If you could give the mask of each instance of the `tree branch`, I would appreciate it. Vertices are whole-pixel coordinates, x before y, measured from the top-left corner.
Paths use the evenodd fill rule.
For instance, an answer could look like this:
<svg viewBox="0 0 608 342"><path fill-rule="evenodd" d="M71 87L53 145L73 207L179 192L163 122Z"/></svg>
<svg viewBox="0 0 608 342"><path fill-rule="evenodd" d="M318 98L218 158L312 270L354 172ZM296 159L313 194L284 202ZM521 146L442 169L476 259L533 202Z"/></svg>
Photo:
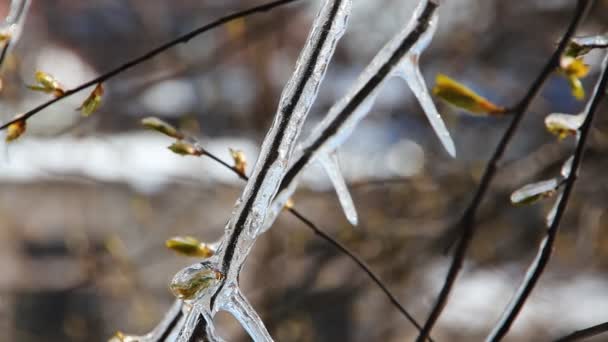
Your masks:
<svg viewBox="0 0 608 342"><path fill-rule="evenodd" d="M585 339L599 335L608 332L608 322L602 323L585 329L579 330L567 335L557 339L553 342L570 342Z"/></svg>
<svg viewBox="0 0 608 342"><path fill-rule="evenodd" d="M558 233L561 220L566 210L569 199L574 187L583 158L586 144L597 109L604 97L608 83L608 53L603 60L600 76L585 112L585 120L580 130L580 133L574 154L570 173L566 179L562 195L558 200L557 209L554 217L548 229L545 237L541 243L536 257L528 270L525 278L512 301L501 319L487 339L489 341L499 341L505 336L526 301L531 293L546 267L552 255L554 243Z"/></svg>
<svg viewBox="0 0 608 342"><path fill-rule="evenodd" d="M291 207L286 209L294 216L307 226L312 232L336 248L349 258L363 271L364 271L386 296L395 308L399 311L420 330L421 326L402 304L398 300L394 294L389 290L387 285L376 275L366 263L347 247L332 237L316 224L295 208ZM230 170L240 178L246 181L250 179L247 176L235 167L227 163L220 158L203 148L203 154Z"/></svg>
<svg viewBox="0 0 608 342"><path fill-rule="evenodd" d="M60 96L47 101L28 111L18 118L8 121L0 126L0 130L6 129L11 124L21 120L27 120L49 106L94 85L104 82L140 64L149 60L163 52L180 44L185 43L199 35L218 27L231 21L245 17L256 13L268 11L277 7L301 0L277 0L253 7L224 16L179 37L153 49L146 53L129 61L118 67L106 73L65 92Z"/></svg>
<svg viewBox="0 0 608 342"><path fill-rule="evenodd" d="M513 111L514 115L510 124L501 139L487 165L481 180L469 205L455 227L456 231L462 231L454 252L454 256L442 288L419 336L417 342L423 341L430 332L442 313L457 277L463 265L466 253L475 232L475 222L476 214L483 200L496 173L498 165L521 122L528 108L546 80L558 65L560 59L575 31L593 1L589 0L578 0L573 18L561 40L558 46L542 70L520 102L515 106Z"/></svg>

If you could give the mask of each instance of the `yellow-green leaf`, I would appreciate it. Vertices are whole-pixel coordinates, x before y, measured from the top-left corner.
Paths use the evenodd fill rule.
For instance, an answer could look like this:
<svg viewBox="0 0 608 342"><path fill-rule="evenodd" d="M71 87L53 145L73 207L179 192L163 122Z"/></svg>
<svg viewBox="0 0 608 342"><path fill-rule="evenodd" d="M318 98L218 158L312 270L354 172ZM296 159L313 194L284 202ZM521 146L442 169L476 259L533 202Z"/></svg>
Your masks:
<svg viewBox="0 0 608 342"><path fill-rule="evenodd" d="M570 86L572 95L578 100L581 100L585 98L585 90L579 78L573 75L569 75L567 78L569 86Z"/></svg>
<svg viewBox="0 0 608 342"><path fill-rule="evenodd" d="M178 140L170 145L168 149L177 154L182 155L186 155L199 156L203 155L205 151L198 144L191 142L183 140Z"/></svg>
<svg viewBox="0 0 608 342"><path fill-rule="evenodd" d="M585 90L580 80L582 78L588 75L589 71L589 66L585 64L582 58L572 57L573 56L563 55L560 60L559 72L566 78L571 89L572 94L576 99L581 100L585 98Z"/></svg>
<svg viewBox="0 0 608 342"><path fill-rule="evenodd" d="M9 142L13 141L20 137L26 130L26 120L24 119L20 119L8 125L5 139L8 143ZM14 117L13 120L18 119L21 115Z"/></svg>
<svg viewBox="0 0 608 342"><path fill-rule="evenodd" d="M448 103L454 106L465 110L474 114L479 114L496 115L505 113L505 109L496 105L467 87L443 74L438 74L436 77L436 82L433 90L433 94Z"/></svg>
<svg viewBox="0 0 608 342"><path fill-rule="evenodd" d="M234 162L234 167L240 174L245 175L247 164L246 156L245 155L243 151L230 148L229 150Z"/></svg>
<svg viewBox="0 0 608 342"><path fill-rule="evenodd" d="M83 103L77 110L80 110L83 116L89 116L98 109L101 103L102 98L104 91L103 87L101 83L99 83Z"/></svg>
<svg viewBox="0 0 608 342"><path fill-rule="evenodd" d="M578 78L582 78L588 75L589 71L589 65L585 64L582 58L576 58L568 56L563 56L560 60L560 68L563 73L570 76L574 76Z"/></svg>
<svg viewBox="0 0 608 342"><path fill-rule="evenodd" d="M193 257L197 257L208 258L214 255L215 251L208 245L204 243L199 241L195 238L190 236L180 237L179 236L168 239L165 244L167 248L172 250L182 255Z"/></svg>
<svg viewBox="0 0 608 342"><path fill-rule="evenodd" d="M143 125L147 128L155 130L164 134L170 137L178 139L183 139L185 135L175 128L175 127L164 121L155 117L148 117L141 120L142 125Z"/></svg>
<svg viewBox="0 0 608 342"><path fill-rule="evenodd" d="M56 97L59 97L63 96L65 92L60 84L54 77L47 73L38 70L35 74L36 81L39 83L36 85L32 85L26 86L31 90L43 92L47 93L52 94Z"/></svg>

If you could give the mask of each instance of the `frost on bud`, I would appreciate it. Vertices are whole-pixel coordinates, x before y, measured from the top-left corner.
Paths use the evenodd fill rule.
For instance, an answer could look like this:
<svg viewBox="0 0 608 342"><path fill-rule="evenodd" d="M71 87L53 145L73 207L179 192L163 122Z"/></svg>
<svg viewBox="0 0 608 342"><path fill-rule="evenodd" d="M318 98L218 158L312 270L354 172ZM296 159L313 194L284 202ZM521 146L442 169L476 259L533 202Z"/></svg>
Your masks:
<svg viewBox="0 0 608 342"><path fill-rule="evenodd" d="M41 71L37 71L35 75L36 81L39 83L36 85L28 85L27 87L32 90L37 91L44 92L49 94L53 94L55 97L59 97L63 96L65 92L59 82L51 75Z"/></svg>
<svg viewBox="0 0 608 342"><path fill-rule="evenodd" d="M571 89L572 94L575 98L579 100L584 99L585 95L585 91L580 79L586 77L589 71L589 66L585 64L582 58L563 55L560 60L559 71L561 74L565 76L568 82Z"/></svg>
<svg viewBox="0 0 608 342"><path fill-rule="evenodd" d="M552 179L543 181L526 185L512 193L510 200L511 199L512 204L517 205L522 205L531 204L541 199L551 197L555 195L559 187L562 183L562 179L554 178Z"/></svg>
<svg viewBox="0 0 608 342"><path fill-rule="evenodd" d="M199 241L195 238L190 236L180 237L179 236L168 239L165 243L167 248L174 251L179 254L191 257L197 257L208 258L214 255L215 251L208 245L204 243Z"/></svg>
<svg viewBox="0 0 608 342"><path fill-rule="evenodd" d="M235 150L230 148L229 150L234 162L234 167L240 174L245 175L246 172L247 162L244 152L240 150Z"/></svg>
<svg viewBox="0 0 608 342"><path fill-rule="evenodd" d="M148 117L141 120L142 125L147 128L155 130L164 134L170 137L178 139L184 139L184 134L177 130L175 127L164 121L155 117Z"/></svg>
<svg viewBox="0 0 608 342"><path fill-rule="evenodd" d="M205 153L204 149L195 142L192 142L184 140L177 140L167 148L177 154L185 156L185 155L200 156Z"/></svg>
<svg viewBox="0 0 608 342"><path fill-rule="evenodd" d="M548 131L555 135L557 135L559 139L563 139L571 135L575 135L584 122L584 115L579 114L575 115L559 113L552 113L545 118L545 125Z"/></svg>
<svg viewBox="0 0 608 342"><path fill-rule="evenodd" d="M99 83L83 103L77 110L81 111L82 115L86 117L91 115L93 113L99 108L104 91L104 89L101 83Z"/></svg>
<svg viewBox="0 0 608 342"><path fill-rule="evenodd" d="M215 288L224 278L224 274L218 270L209 262L203 262L201 263L192 265L181 270L175 275L170 284L170 290L178 299L187 300L194 299L205 290Z"/></svg>
<svg viewBox="0 0 608 342"><path fill-rule="evenodd" d="M433 94L451 105L465 110L470 113L488 115L499 115L505 113L505 109L496 105L467 87L443 74L438 74L436 77L436 83L433 89Z"/></svg>
<svg viewBox="0 0 608 342"><path fill-rule="evenodd" d="M7 142L10 142L15 140L21 136L26 130L26 119L23 118L19 119L22 115L19 115L15 117L14 116L13 120L17 120L10 124L7 128L6 138L5 138Z"/></svg>

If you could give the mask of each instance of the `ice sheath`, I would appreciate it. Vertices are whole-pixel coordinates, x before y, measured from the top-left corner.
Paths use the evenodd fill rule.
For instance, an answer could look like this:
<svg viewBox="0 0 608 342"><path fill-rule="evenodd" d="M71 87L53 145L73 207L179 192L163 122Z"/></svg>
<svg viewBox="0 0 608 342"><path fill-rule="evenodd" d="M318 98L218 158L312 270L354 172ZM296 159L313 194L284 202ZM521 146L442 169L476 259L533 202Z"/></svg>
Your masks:
<svg viewBox="0 0 608 342"><path fill-rule="evenodd" d="M419 56L429 44L435 32L437 23L437 2L424 0L419 3L409 23L382 48L346 93L330 110L327 116L316 127L307 139L298 147L296 156L282 181L279 191L273 203L271 211L267 218L263 229L269 229L280 212L297 187L298 179L304 169L312 162L320 162L331 178L347 218L352 222L356 222L357 216L349 193L342 179L338 165L333 156L337 148L342 145L353 132L357 124L368 115L377 95L386 81L392 77L398 77L404 79L420 103L427 117L447 152L451 155L455 155L455 147L450 135L433 102L419 69Z"/></svg>
<svg viewBox="0 0 608 342"><path fill-rule="evenodd" d="M225 229L225 233L217 254L210 259L205 261L206 267L222 274L222 279L217 282L211 282L199 290L195 298L185 300L192 307L185 324L177 339L181 341L190 341L201 319L191 318L202 316L206 326L213 326L212 317L220 310L228 311L236 318L255 341L272 341L263 323L241 292L238 283L239 272L245 260L261 231L269 208L288 166L304 121L317 96L318 90L334 52L337 43L345 31L351 6L351 0L326 0L318 14L304 48L296 64L295 71L283 90L276 115L261 147L261 151L249 181L235 207L232 216ZM211 339L219 340L219 338L207 336ZM198 264L189 267L202 267Z"/></svg>

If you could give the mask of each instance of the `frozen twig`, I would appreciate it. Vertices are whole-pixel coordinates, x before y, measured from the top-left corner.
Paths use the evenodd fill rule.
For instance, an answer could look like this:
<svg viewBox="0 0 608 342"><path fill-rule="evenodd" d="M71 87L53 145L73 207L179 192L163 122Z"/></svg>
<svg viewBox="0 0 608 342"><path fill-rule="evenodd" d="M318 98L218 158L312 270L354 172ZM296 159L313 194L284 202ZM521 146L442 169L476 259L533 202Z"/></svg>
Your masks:
<svg viewBox="0 0 608 342"><path fill-rule="evenodd" d="M315 234L329 243L353 261L360 269L364 271L386 296L395 308L409 320L413 321L418 329L422 328L415 320L410 312L401 304L393 293L389 290L387 286L371 269L366 263L347 247L332 237L317 225L305 216L294 207L288 207L287 210L289 212L303 223ZM207 150L203 149L203 155L208 157L235 173L238 177L246 181L250 179L242 171L231 165ZM403 182L403 179L398 179L398 181Z"/></svg>
<svg viewBox="0 0 608 342"><path fill-rule="evenodd" d="M585 119L579 134L571 165L571 170L566 178L563 192L557 203L556 210L546 234L539 247L538 252L515 296L504 313L501 319L488 337L486 341L500 341L507 333L546 267L551 257L555 240L558 232L560 223L567 206L569 199L575 184L582 161L587 141L597 109L605 95L608 84L608 53L603 60L600 75L592 95L585 110Z"/></svg>
<svg viewBox="0 0 608 342"><path fill-rule="evenodd" d="M428 91L420 79L412 80L410 74L419 75L417 62L420 54L429 43L436 26L438 2L422 0L419 4L407 26L382 48L348 91L330 110L326 117L300 146L298 155L291 164L289 169L281 184L278 194L273 203L272 215L267 218L266 228L270 227L276 216L295 190L300 173L313 161L326 160L352 133L357 125L369 112L376 96L385 82L392 76L399 76L404 77L403 69L410 70L405 77L412 90L420 100L428 116L449 153L454 154L454 146L428 95ZM341 198L348 199L351 195L343 194ZM347 191L338 187L338 193ZM347 216L353 216L347 209Z"/></svg>
<svg viewBox="0 0 608 342"><path fill-rule="evenodd" d="M0 35L2 36L3 44L0 54L0 67L2 66L4 61L10 50L18 41L25 23L30 4L30 0L11 0L9 11L4 21L0 26Z"/></svg>
<svg viewBox="0 0 608 342"><path fill-rule="evenodd" d="M521 122L528 108L546 80L559 64L559 60L592 2L588 0L579 0L572 19L558 46L550 58L519 103L509 111L513 113L512 120L487 164L480 182L470 203L453 229L459 234L452 261L443 285L421 333L416 341L422 342L429 334L444 309L451 291L464 262L465 256L475 232L475 222L477 211L483 200L498 169L498 165Z"/></svg>
<svg viewBox="0 0 608 342"><path fill-rule="evenodd" d="M264 140L256 165L241 197L236 205L233 216L227 224L224 236L216 255L203 263L193 265L179 272L173 282L181 286L188 283L189 279L197 280L195 291L190 291L192 296L185 297L204 317L207 325L212 325L212 317L219 310L230 310L237 302L240 314L235 316L255 341L271 341L262 321L243 298L239 298L238 278L242 267L261 230L271 201L278 189L280 182L283 177L304 121L317 95L320 84L324 77L337 43L344 33L351 5L351 0L326 0L314 22L312 31L301 54L292 77L284 88L275 119Z"/></svg>

